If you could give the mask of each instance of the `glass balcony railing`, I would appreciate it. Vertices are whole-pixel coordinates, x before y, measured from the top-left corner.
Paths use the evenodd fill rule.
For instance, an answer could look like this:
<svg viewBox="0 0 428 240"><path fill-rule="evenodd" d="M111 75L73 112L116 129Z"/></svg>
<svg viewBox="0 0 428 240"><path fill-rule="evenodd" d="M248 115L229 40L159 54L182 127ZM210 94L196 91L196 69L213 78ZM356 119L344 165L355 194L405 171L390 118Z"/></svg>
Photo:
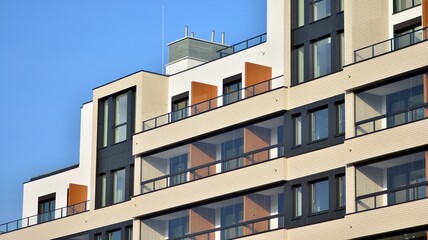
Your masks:
<svg viewBox="0 0 428 240"><path fill-rule="evenodd" d="M275 90L279 88L284 87L283 79L283 75L282 75L260 83L223 95L187 107L174 112L172 112L147 120L143 122L143 132L152 129L178 121L214 109L236 102L241 101L246 99L257 95Z"/></svg>
<svg viewBox="0 0 428 240"><path fill-rule="evenodd" d="M252 38L233 45L217 51L218 57L219 58L225 57L230 55L258 45L263 43L267 41L267 34L265 33L258 36Z"/></svg>
<svg viewBox="0 0 428 240"><path fill-rule="evenodd" d="M354 62L359 62L365 60L390 52L395 51L408 46L424 41L428 40L428 28L423 28L409 33L380 42L354 51Z"/></svg>
<svg viewBox="0 0 428 240"><path fill-rule="evenodd" d="M216 161L206 164L186 169L175 173L162 176L144 181L141 184L141 193L143 194L162 189L204 178L236 169L279 158L283 156L284 150L284 145L275 145L249 152L230 158Z"/></svg>
<svg viewBox="0 0 428 240"><path fill-rule="evenodd" d="M425 117L425 111L428 111L428 103L423 105L417 106L402 111L391 113L385 114L375 117L361 121L355 123L355 130L357 136L362 135L369 133L378 131L384 129L393 127L412 122L426 118Z"/></svg>
<svg viewBox="0 0 428 240"><path fill-rule="evenodd" d="M74 215L80 213L85 212L89 210L89 201L84 202L69 206L56 209L52 211L32 216L13 221L5 223L0 225L0 234L9 232L21 229L39 224L46 222L55 220Z"/></svg>

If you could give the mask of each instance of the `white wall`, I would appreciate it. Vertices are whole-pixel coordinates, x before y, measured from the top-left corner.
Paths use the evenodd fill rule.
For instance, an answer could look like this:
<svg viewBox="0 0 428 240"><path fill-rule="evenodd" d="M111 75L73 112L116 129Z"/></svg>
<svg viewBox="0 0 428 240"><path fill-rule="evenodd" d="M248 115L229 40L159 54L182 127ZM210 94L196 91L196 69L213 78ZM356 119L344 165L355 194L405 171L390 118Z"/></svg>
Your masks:
<svg viewBox="0 0 428 240"><path fill-rule="evenodd" d="M413 19L417 17L422 16L422 5L405 10L395 14L393 14L393 1L391 0L390 3L389 9L390 15L390 20L389 33L390 38L394 38L394 28L393 30L394 25Z"/></svg>
<svg viewBox="0 0 428 240"><path fill-rule="evenodd" d="M67 206L67 190L70 183L84 185L88 186L88 193L87 197L89 200L90 192L90 170L91 160L92 124L92 111L93 103L91 102L83 105L81 109L81 119L80 142L80 159L79 167L60 173L33 181L24 183L22 218L37 215L38 211L38 198L52 193L56 193L56 204L55 209L61 208Z"/></svg>

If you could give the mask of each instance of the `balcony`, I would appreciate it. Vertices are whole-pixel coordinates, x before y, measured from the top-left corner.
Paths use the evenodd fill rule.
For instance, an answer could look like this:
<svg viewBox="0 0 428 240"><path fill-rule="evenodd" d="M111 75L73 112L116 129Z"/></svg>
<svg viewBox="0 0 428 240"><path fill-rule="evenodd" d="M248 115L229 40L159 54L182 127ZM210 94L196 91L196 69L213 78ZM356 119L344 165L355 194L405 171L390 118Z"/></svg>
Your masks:
<svg viewBox="0 0 428 240"><path fill-rule="evenodd" d="M354 51L354 61L355 63L366 60L391 52L413 45L427 40L428 32L428 28L423 28L403 35L386 40Z"/></svg>
<svg viewBox="0 0 428 240"><path fill-rule="evenodd" d="M6 223L0 225L0 234L18 230L39 224L59 219L85 212L89 210L89 201L84 202L69 206L56 209L52 211L24 218Z"/></svg>
<svg viewBox="0 0 428 240"><path fill-rule="evenodd" d="M258 36L252 38L233 45L217 51L219 59L220 58L225 57L230 55L258 45L263 43L267 41L267 34L265 33Z"/></svg>
<svg viewBox="0 0 428 240"><path fill-rule="evenodd" d="M283 87L283 76L279 76L269 80L244 88L242 88L236 91L210 99L206 101L193 105L187 107L174 112L172 112L147 120L143 122L143 132L182 120L205 112L228 105L237 102L250 98L257 95L275 90L279 88Z"/></svg>

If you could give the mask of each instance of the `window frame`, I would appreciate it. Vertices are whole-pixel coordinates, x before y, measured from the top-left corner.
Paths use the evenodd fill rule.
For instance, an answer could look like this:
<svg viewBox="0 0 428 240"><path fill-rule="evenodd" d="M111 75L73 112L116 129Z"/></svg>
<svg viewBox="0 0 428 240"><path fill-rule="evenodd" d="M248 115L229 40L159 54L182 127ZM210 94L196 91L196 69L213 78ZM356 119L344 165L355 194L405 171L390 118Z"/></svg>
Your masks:
<svg viewBox="0 0 428 240"><path fill-rule="evenodd" d="M309 211L310 215L313 215L322 214L330 211L330 188L329 183L330 183L328 178L323 178L325 179L320 179L313 181L309 182ZM323 199L317 198L316 191L316 185L321 183L325 183L327 187L327 191L328 191L324 197L327 197L327 199ZM317 210L319 211L314 210L315 207L317 202L321 202L323 200L327 200L327 209Z"/></svg>
<svg viewBox="0 0 428 240"><path fill-rule="evenodd" d="M329 110L328 106L323 106L312 110L308 111L309 117L309 142L312 143L327 140L329 137ZM316 138L314 136L314 132L315 134L317 128L316 121L316 112L326 111L327 121L326 123L327 127L326 131L327 135L322 137Z"/></svg>
<svg viewBox="0 0 428 240"><path fill-rule="evenodd" d="M111 176L112 174L112 180L111 178L112 184L111 183L112 188L112 204L117 204L126 201L126 168L123 168L119 169L112 171ZM114 174L121 172L120 173L124 172L123 173L122 177L123 179L122 192L122 194L121 195L117 195L118 193L118 191L120 186L115 186L119 183L116 183L116 177L118 177Z"/></svg>

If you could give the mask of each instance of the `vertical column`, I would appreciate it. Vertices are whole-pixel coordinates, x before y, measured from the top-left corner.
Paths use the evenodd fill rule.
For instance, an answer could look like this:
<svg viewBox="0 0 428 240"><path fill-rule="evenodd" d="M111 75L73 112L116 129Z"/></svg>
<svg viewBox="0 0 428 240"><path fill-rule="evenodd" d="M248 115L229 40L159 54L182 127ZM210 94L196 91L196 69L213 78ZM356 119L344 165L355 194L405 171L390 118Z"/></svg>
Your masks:
<svg viewBox="0 0 428 240"><path fill-rule="evenodd" d="M272 88L270 83L265 81L272 79L272 68L270 67L265 66L247 62L245 64L245 87L247 88L245 92L245 97L249 97L255 95L268 91Z"/></svg>

